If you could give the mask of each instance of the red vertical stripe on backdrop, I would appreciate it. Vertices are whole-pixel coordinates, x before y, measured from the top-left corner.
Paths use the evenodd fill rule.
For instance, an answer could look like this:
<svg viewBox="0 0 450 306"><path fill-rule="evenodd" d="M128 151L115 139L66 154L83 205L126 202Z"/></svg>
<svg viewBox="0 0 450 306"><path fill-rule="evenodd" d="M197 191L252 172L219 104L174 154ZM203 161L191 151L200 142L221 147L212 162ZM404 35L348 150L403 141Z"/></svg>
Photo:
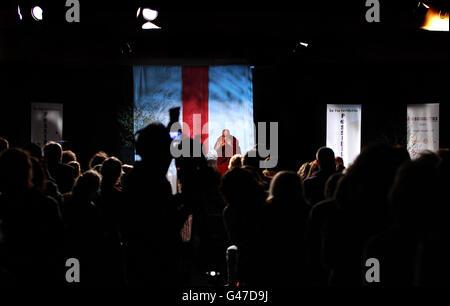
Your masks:
<svg viewBox="0 0 450 306"><path fill-rule="evenodd" d="M195 67L182 67L182 99L183 121L185 123L190 127L190 135L185 135L194 138L201 133L201 142L203 143L206 154L208 150L208 145L207 141L208 135L208 129L206 128L204 133L201 132L204 125L208 123L209 76L209 67L205 66L199 66ZM194 131L194 115L201 115L201 122L198 131Z"/></svg>

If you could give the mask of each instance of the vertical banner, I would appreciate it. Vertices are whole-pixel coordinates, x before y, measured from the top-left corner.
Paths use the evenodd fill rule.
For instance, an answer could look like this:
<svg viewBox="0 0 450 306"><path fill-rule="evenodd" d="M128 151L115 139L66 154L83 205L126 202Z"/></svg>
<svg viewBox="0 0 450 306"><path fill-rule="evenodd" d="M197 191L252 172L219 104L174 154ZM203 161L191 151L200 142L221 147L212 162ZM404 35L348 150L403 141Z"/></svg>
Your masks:
<svg viewBox="0 0 450 306"><path fill-rule="evenodd" d="M407 148L411 158L415 158L421 153L427 150L436 151L439 149L439 106L438 102L433 104L421 104L407 105Z"/></svg>
<svg viewBox="0 0 450 306"><path fill-rule="evenodd" d="M63 121L63 105L58 103L31 103L31 141L38 144L42 146L50 141L54 141L58 142L62 141Z"/></svg>
<svg viewBox="0 0 450 306"><path fill-rule="evenodd" d="M361 105L329 104L327 106L327 135L326 146L333 149L336 157L342 157L346 166L350 165L356 158L359 154L361 149Z"/></svg>

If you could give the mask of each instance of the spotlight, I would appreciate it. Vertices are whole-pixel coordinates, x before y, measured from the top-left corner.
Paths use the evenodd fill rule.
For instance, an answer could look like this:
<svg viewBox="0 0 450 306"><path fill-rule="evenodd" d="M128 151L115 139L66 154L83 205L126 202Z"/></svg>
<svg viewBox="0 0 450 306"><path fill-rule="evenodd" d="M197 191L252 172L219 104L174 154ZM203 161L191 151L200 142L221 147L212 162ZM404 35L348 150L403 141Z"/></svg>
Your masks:
<svg viewBox="0 0 450 306"><path fill-rule="evenodd" d="M431 8L429 8L427 13L426 13L424 22L421 28L428 31L444 31L448 32L449 30L449 14L444 12L435 10Z"/></svg>
<svg viewBox="0 0 450 306"><path fill-rule="evenodd" d="M301 41L297 42L293 51L294 53L297 52L301 52L302 49L305 49L309 47L310 45L310 43L304 41Z"/></svg>
<svg viewBox="0 0 450 306"><path fill-rule="evenodd" d="M145 30L154 29L161 29L161 27L157 26L155 23L151 22L157 19L159 12L155 10L148 8L143 8L139 7L136 14L136 18L137 18L139 22L143 22L141 28Z"/></svg>
<svg viewBox="0 0 450 306"><path fill-rule="evenodd" d="M149 29L161 29L161 28L154 24L150 22L147 22L142 25L142 29L148 30Z"/></svg>
<svg viewBox="0 0 450 306"><path fill-rule="evenodd" d="M20 6L17 7L17 8L19 19L22 20L23 18L21 13Z"/></svg>
<svg viewBox="0 0 450 306"><path fill-rule="evenodd" d="M31 13L32 17L37 21L42 21L43 19L43 11L41 7L37 6L36 6L32 8Z"/></svg>
<svg viewBox="0 0 450 306"><path fill-rule="evenodd" d="M142 12L142 14L145 20L150 21L152 21L156 19L158 15L158 11L147 8L144 8Z"/></svg>

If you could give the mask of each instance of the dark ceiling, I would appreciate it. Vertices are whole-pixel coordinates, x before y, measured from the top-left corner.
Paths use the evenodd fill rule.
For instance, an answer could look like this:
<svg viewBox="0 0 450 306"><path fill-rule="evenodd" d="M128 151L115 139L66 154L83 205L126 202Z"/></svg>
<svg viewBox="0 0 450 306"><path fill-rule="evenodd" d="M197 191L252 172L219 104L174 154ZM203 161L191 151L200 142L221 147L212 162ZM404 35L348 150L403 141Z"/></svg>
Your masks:
<svg viewBox="0 0 450 306"><path fill-rule="evenodd" d="M65 1L42 1L34 0L20 1L2 0L0 5L0 60L26 60L45 63L94 62L113 62L118 63L187 61L194 62L232 62L269 63L307 52L322 60L408 59L417 60L426 59L447 60L448 46L447 34L427 32L419 29L424 13L418 9L418 1L381 1L381 23L367 23L365 19L366 10L365 1L316 1L262 2L226 1L208 2L148 1L94 1L80 0L80 23L66 23L65 18ZM141 30L141 23L136 18L137 7L149 7L160 11L156 22L162 30ZM38 4L44 9L44 20L40 22L33 20L29 13L31 7ZM426 2L448 12L448 1L435 1ZM310 43L308 51L295 47L301 40ZM18 20L17 5L21 7L23 20Z"/></svg>

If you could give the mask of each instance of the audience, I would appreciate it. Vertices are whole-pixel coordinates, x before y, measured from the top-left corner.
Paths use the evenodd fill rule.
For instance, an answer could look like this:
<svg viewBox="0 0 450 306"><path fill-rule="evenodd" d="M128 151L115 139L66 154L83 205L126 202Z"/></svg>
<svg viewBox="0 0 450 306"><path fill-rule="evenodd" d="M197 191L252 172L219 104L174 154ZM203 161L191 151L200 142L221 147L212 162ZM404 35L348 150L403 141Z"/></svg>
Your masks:
<svg viewBox="0 0 450 306"><path fill-rule="evenodd" d="M64 276L64 263L62 259L62 245L63 241L62 232L63 227L59 217L55 201L39 192L37 188L33 188L32 178L33 174L32 165L29 154L25 151L13 148L0 152L0 269L6 276L9 286L17 287L24 286L47 286L59 284ZM1 280L4 275L0 275Z"/></svg>
<svg viewBox="0 0 450 306"><path fill-rule="evenodd" d="M0 287L38 285L96 287L170 287L188 285L217 285L224 282L215 271L226 272L225 251L232 245L237 269L231 286L288 287L360 287L367 286L390 287L448 287L448 212L449 188L448 149L425 153L411 161L405 148L383 144L367 146L347 169L331 149L323 147L318 150L315 161L303 164L297 173L280 169L261 169L256 148L242 156L236 154L230 161L228 172L222 178L205 158L177 158L178 192L174 195L165 175L172 160L170 152L171 140L167 128L160 124L152 124L137 133L136 152L143 159L133 165L127 165L101 151L91 158L84 173L74 151L65 150L56 142L47 143L42 151L37 144L28 144L21 149L9 148L8 141L0 137ZM368 258L377 258L382 266L381 283L369 283L364 279ZM81 283L68 284L65 279L67 258L77 258L81 264ZM29 275L40 275L38 281Z"/></svg>

